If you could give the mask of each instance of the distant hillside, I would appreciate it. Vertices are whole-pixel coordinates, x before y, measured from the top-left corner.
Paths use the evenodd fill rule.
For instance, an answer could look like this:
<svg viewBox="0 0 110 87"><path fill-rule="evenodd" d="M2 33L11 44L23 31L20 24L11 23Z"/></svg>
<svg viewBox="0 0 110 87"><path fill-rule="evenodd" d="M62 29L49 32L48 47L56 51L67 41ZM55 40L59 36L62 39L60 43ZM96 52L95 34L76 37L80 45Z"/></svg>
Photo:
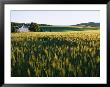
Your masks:
<svg viewBox="0 0 110 87"><path fill-rule="evenodd" d="M53 25L43 24L39 24L39 26L51 26Z"/></svg>
<svg viewBox="0 0 110 87"><path fill-rule="evenodd" d="M90 22L86 23L82 23L74 25L71 26L78 26L89 27L87 26L94 27L100 27L100 23Z"/></svg>
<svg viewBox="0 0 110 87"><path fill-rule="evenodd" d="M92 30L96 30L100 29L99 26L100 28L100 23L88 22L90 23L81 23L76 25L72 25L68 26L70 25L66 26L58 26L54 25L42 24L36 24L38 25L41 32L62 32L75 31L79 31ZM11 22L11 32L16 32L20 31L21 32L28 31L31 24L29 23L19 23Z"/></svg>

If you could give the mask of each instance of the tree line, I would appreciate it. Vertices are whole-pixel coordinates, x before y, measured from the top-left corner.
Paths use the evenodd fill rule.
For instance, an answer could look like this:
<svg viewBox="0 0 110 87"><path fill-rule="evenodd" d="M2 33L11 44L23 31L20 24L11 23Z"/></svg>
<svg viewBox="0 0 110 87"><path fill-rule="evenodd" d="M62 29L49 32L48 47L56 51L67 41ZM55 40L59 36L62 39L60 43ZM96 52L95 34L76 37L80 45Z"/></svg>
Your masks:
<svg viewBox="0 0 110 87"><path fill-rule="evenodd" d="M42 29L40 29L40 25L36 23L33 22L29 23L24 24L26 23L19 23L11 22L11 32L18 32L16 31L24 25L27 29L28 27L29 31L36 32L42 32Z"/></svg>
<svg viewBox="0 0 110 87"><path fill-rule="evenodd" d="M87 26L96 27L100 27L100 23L90 22L86 23L82 23L75 25L78 26L83 26L81 25Z"/></svg>

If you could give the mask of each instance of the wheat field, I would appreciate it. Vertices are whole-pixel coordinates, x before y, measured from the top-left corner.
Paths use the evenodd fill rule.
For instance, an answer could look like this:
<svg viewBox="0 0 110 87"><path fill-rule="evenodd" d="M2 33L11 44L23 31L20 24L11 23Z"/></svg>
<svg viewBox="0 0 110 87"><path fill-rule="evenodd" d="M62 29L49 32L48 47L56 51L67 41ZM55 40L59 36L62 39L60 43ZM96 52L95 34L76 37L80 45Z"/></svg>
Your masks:
<svg viewBox="0 0 110 87"><path fill-rule="evenodd" d="M99 77L100 75L100 34L99 30L93 30L89 31L84 31L64 32L33 32L15 33L11 33L11 76L14 77Z"/></svg>

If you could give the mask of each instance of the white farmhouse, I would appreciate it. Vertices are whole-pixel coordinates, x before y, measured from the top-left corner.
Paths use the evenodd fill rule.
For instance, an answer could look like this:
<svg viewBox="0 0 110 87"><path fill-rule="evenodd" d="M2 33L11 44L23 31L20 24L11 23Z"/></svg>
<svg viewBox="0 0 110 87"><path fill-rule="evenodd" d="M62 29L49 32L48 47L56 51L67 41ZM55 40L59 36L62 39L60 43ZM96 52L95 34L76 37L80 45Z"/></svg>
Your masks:
<svg viewBox="0 0 110 87"><path fill-rule="evenodd" d="M23 26L17 29L17 32L29 32L29 31L28 27L23 24Z"/></svg>

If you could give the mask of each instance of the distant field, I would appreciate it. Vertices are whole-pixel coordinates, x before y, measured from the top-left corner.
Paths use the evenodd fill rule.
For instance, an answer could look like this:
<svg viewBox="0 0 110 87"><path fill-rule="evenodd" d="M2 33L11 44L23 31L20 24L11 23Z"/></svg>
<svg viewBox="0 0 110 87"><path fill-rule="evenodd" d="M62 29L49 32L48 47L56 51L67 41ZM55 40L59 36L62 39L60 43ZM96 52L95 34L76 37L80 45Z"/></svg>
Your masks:
<svg viewBox="0 0 110 87"><path fill-rule="evenodd" d="M75 31L79 31L92 30L99 30L99 28L94 28L96 27L90 28L86 28L88 27L84 28L81 28L77 26L78 27L70 26L65 26L67 27L61 26L40 26L40 30L41 29L45 31L58 32L66 32Z"/></svg>
<svg viewBox="0 0 110 87"><path fill-rule="evenodd" d="M100 34L99 30L92 30L88 31L82 31L64 32L35 32L15 33L11 33L11 76L14 77L99 77L100 75ZM56 30L58 31L60 29ZM61 29L64 31L62 28Z"/></svg>

